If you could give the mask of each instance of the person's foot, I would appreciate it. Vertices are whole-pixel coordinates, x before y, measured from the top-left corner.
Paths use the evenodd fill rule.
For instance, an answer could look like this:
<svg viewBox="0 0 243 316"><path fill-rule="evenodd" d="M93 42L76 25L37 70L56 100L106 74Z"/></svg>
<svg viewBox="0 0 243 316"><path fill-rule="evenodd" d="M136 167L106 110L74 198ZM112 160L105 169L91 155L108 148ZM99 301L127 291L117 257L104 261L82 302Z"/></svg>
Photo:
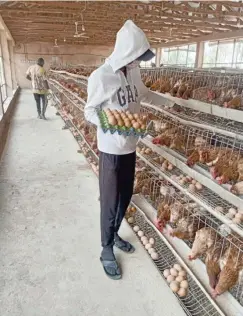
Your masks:
<svg viewBox="0 0 243 316"><path fill-rule="evenodd" d="M42 119L47 120L45 116L45 114L40 115L42 116Z"/></svg>
<svg viewBox="0 0 243 316"><path fill-rule="evenodd" d="M122 276L121 271L116 260L113 250L113 247L104 247L101 254L100 260L102 264L103 268L105 272L108 277L114 280L118 280L121 279Z"/></svg>
<svg viewBox="0 0 243 316"><path fill-rule="evenodd" d="M57 114L55 115L60 116L60 113L58 112L55 113Z"/></svg>
<svg viewBox="0 0 243 316"><path fill-rule="evenodd" d="M43 119L42 118L41 114L38 114L37 118L39 119Z"/></svg>
<svg viewBox="0 0 243 316"><path fill-rule="evenodd" d="M135 249L129 242L124 240L117 234L116 234L114 240L115 242L115 246L121 250L128 253L132 253L136 250Z"/></svg>

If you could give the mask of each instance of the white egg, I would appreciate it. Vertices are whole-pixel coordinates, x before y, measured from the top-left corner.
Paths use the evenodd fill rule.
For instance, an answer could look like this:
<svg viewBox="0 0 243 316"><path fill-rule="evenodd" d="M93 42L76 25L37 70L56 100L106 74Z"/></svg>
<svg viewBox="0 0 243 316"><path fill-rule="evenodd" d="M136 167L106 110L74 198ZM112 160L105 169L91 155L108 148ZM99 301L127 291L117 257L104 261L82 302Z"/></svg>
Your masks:
<svg viewBox="0 0 243 316"><path fill-rule="evenodd" d="M151 253L151 258L154 260L158 260L159 258L159 257L158 253L154 252Z"/></svg>
<svg viewBox="0 0 243 316"><path fill-rule="evenodd" d="M150 244L153 245L155 244L155 242L154 238L150 238L149 241Z"/></svg>
<svg viewBox="0 0 243 316"><path fill-rule="evenodd" d="M170 276L170 271L171 270L167 269L165 270L164 270L163 274L165 278L168 278L169 274Z"/></svg>
<svg viewBox="0 0 243 316"><path fill-rule="evenodd" d="M145 247L148 243L149 244L148 240L146 239L144 239L143 242L142 242Z"/></svg>
<svg viewBox="0 0 243 316"><path fill-rule="evenodd" d="M178 264L174 264L174 269L178 270L176 271L181 271L182 269L182 267Z"/></svg>
<svg viewBox="0 0 243 316"><path fill-rule="evenodd" d="M184 277L182 276L177 276L175 280L176 281L180 283L184 280Z"/></svg>
<svg viewBox="0 0 243 316"><path fill-rule="evenodd" d="M236 215L235 213L235 218L237 218L241 220L242 220L243 216L243 214L239 213L237 213Z"/></svg>
<svg viewBox="0 0 243 316"><path fill-rule="evenodd" d="M167 278L167 282L170 283L175 280L175 277L171 275L170 274Z"/></svg>
<svg viewBox="0 0 243 316"><path fill-rule="evenodd" d="M235 215L237 212L237 210L233 208L230 208L228 211L229 214Z"/></svg>
<svg viewBox="0 0 243 316"><path fill-rule="evenodd" d="M222 213L224 212L224 211L223 207L219 206L217 206L217 208L216 206L214 210L217 212Z"/></svg>
<svg viewBox="0 0 243 316"><path fill-rule="evenodd" d="M134 222L134 218L133 217L129 217L127 221L128 221L128 223L132 224Z"/></svg>
<svg viewBox="0 0 243 316"><path fill-rule="evenodd" d="M184 288L180 288L178 292L177 293L179 297L185 297L187 294L187 290Z"/></svg>
<svg viewBox="0 0 243 316"><path fill-rule="evenodd" d="M191 192L195 192L196 190L196 188L194 184L190 184L188 188Z"/></svg>
<svg viewBox="0 0 243 316"><path fill-rule="evenodd" d="M241 219L240 218L236 218L236 217L231 221L235 224L241 224Z"/></svg>
<svg viewBox="0 0 243 316"><path fill-rule="evenodd" d="M148 248L148 252L150 255L154 252L156 252L154 248L150 248L149 250Z"/></svg>
<svg viewBox="0 0 243 316"><path fill-rule="evenodd" d="M150 243L149 244L148 242L145 246L145 249L148 250L153 247L152 246Z"/></svg>
<svg viewBox="0 0 243 316"><path fill-rule="evenodd" d="M170 287L173 292L176 293L179 291L179 283L175 281L173 281L170 283Z"/></svg>
<svg viewBox="0 0 243 316"><path fill-rule="evenodd" d="M182 271L179 271L178 275L186 278L186 274L187 275L185 270L180 270Z"/></svg>
<svg viewBox="0 0 243 316"><path fill-rule="evenodd" d="M180 287L186 289L187 289L189 285L188 286L188 281L186 280L184 280L180 283Z"/></svg>
<svg viewBox="0 0 243 316"><path fill-rule="evenodd" d="M144 236L144 232L140 230L139 229L138 234L139 237L143 237Z"/></svg>
<svg viewBox="0 0 243 316"><path fill-rule="evenodd" d="M201 183L197 182L195 185L196 189L198 190L202 190L203 186L202 187Z"/></svg>
<svg viewBox="0 0 243 316"><path fill-rule="evenodd" d="M176 269L172 268L170 270L171 275L175 277L179 276L178 275L178 271Z"/></svg>
<svg viewBox="0 0 243 316"><path fill-rule="evenodd" d="M234 218L234 214L230 213L227 213L225 216L230 219L233 219Z"/></svg>
<svg viewBox="0 0 243 316"><path fill-rule="evenodd" d="M136 233L137 232L140 230L139 226L134 226L133 229Z"/></svg>
<svg viewBox="0 0 243 316"><path fill-rule="evenodd" d="M145 236L142 236L141 239L142 242L146 240L147 242L148 240L149 239Z"/></svg>

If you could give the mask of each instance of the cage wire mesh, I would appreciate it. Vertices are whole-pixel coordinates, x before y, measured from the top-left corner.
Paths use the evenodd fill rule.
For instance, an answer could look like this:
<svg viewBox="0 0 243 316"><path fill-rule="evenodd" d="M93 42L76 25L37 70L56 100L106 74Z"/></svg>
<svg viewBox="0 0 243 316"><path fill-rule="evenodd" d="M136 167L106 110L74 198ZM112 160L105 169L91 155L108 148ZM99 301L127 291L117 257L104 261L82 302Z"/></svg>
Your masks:
<svg viewBox="0 0 243 316"><path fill-rule="evenodd" d="M161 67L163 68L141 69L142 78L146 86L152 88L150 89L163 93L169 92L172 96L182 97L186 99L191 98L210 103L234 108L243 109L243 73L222 72L214 70L208 71L209 70L190 69L175 67Z"/></svg>
<svg viewBox="0 0 243 316"><path fill-rule="evenodd" d="M243 140L240 140L236 137L231 137L223 135L224 134L215 133L210 130L183 124L178 120L170 117L163 113L145 106L143 109L143 113L152 114L154 119L152 124L148 132L151 135L157 137L157 144L166 146L183 156L188 158L188 164L193 166L196 162L203 168L207 170L214 165L216 165L214 168L216 174L218 173L219 178L218 180L220 184L228 183L230 184L234 184L243 180L243 174L239 171L243 162ZM225 170L221 169L224 164Z"/></svg>
<svg viewBox="0 0 243 316"><path fill-rule="evenodd" d="M141 194L154 209L157 213L157 219L165 225L168 223L173 229L171 233L172 237L177 237L181 239L191 248L197 231L203 228L209 228L215 234L214 239L214 247L219 247L219 237L221 241L219 252L220 250L220 260L226 261L229 254L226 250L232 249L235 258L234 262L235 266L240 265L243 273L243 238L231 231L229 227L216 218L202 207L168 183L168 181L159 178L153 170L148 169L145 171L140 173L136 179L134 192L137 194ZM243 282L242 275L241 273L238 282L230 291L231 293L240 304L243 305L243 295L242 291L243 287ZM200 260L205 261L204 255Z"/></svg>
<svg viewBox="0 0 243 316"><path fill-rule="evenodd" d="M193 278L188 274L187 278L189 285L188 295L184 299L175 294L185 312L189 316L204 316L208 315L212 316L219 316L220 314L213 305L197 284ZM151 225L147 222L139 211L137 211L134 216L135 221L134 225L138 225L148 238L154 238L155 242L155 246L154 247L160 258L154 262L156 266L160 272L163 279L163 270L172 268L174 264L178 263L177 259L166 244L160 238L157 233Z"/></svg>

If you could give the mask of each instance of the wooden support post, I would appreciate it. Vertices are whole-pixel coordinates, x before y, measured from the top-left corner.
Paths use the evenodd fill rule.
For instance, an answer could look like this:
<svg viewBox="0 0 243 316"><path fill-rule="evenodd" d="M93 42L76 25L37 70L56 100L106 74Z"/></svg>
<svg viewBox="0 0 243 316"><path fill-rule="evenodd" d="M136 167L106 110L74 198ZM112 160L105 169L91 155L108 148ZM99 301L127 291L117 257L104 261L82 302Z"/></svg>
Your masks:
<svg viewBox="0 0 243 316"><path fill-rule="evenodd" d="M199 42L198 44L197 42L196 58L195 63L195 67L198 68L202 68L203 63L204 49L204 42Z"/></svg>

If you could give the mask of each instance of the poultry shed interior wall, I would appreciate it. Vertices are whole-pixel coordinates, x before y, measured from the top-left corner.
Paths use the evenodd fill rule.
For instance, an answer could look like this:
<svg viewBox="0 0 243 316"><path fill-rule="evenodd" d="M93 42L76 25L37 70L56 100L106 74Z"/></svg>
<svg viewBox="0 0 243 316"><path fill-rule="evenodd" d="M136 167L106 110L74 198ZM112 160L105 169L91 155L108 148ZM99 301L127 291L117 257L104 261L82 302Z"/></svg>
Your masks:
<svg viewBox="0 0 243 316"><path fill-rule="evenodd" d="M104 58L106 58L112 52L113 48L104 46L85 46L69 45L57 44L60 46L55 48L53 43L31 43L33 44L19 45L17 44L14 48L15 61L17 82L21 88L28 88L31 86L26 78L25 79L25 74L29 66L35 63L35 62L39 57L43 57L45 61L45 68L49 69L50 65L54 63L54 62L65 65L77 65L81 64L90 65L98 65L102 63Z"/></svg>

